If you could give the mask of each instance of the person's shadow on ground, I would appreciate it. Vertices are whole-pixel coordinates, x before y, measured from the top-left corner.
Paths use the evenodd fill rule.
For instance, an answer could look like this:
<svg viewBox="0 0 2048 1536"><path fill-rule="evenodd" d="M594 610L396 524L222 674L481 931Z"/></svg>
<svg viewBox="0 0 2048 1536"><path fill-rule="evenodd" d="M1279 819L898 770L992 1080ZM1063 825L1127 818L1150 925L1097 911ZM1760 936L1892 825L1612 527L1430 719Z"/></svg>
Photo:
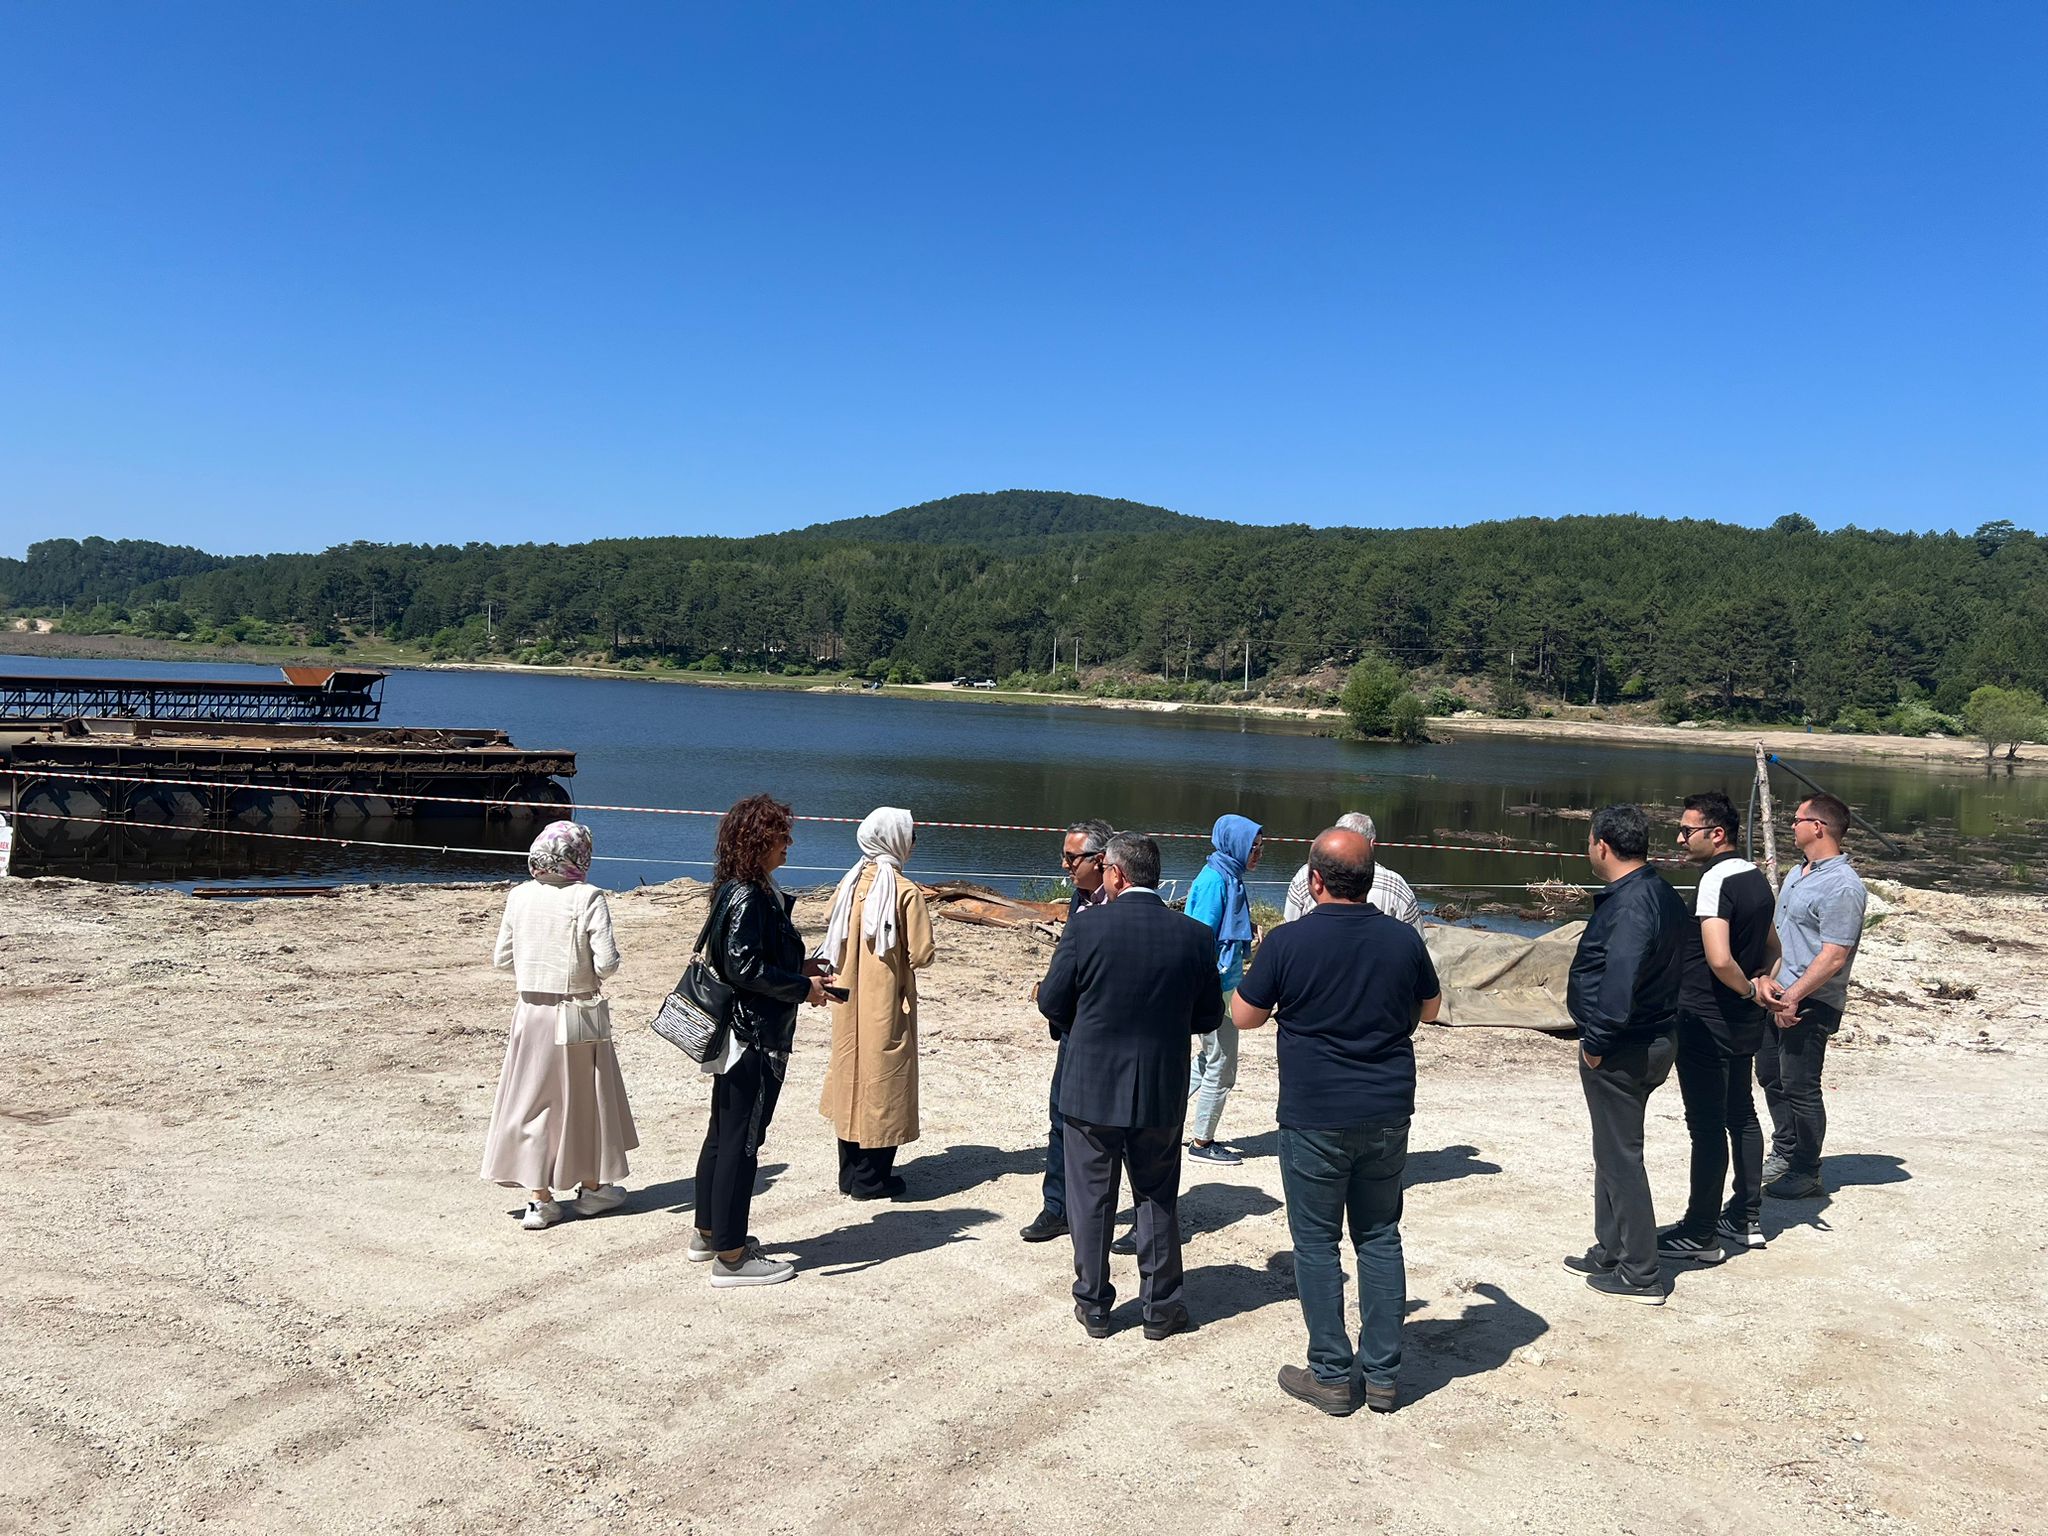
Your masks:
<svg viewBox="0 0 2048 1536"><path fill-rule="evenodd" d="M1177 1209L1183 1241L1196 1234L1220 1231L1251 1216L1269 1214L1281 1208L1281 1201L1261 1189L1252 1186L1212 1182L1185 1190L1180 1194ZM1136 1218L1134 1209L1122 1215L1123 1230L1127 1230Z"/></svg>
<svg viewBox="0 0 2048 1536"><path fill-rule="evenodd" d="M687 1176L628 1190L626 1199L614 1214L621 1215L644 1214L663 1209L673 1214L694 1216L697 1202L694 1175ZM786 1163L762 1164L758 1169L755 1187L756 1196L770 1187L779 1175L787 1171Z"/></svg>
<svg viewBox="0 0 2048 1536"><path fill-rule="evenodd" d="M1459 1144L1433 1150L1410 1150L1403 1178L1404 1189L1426 1184L1449 1182L1468 1177L1496 1174L1502 1171L1501 1165L1481 1158L1478 1147L1468 1144ZM1278 1129L1266 1131L1233 1144L1247 1157L1278 1157Z"/></svg>
<svg viewBox="0 0 2048 1536"><path fill-rule="evenodd" d="M1496 1284L1480 1282L1470 1293L1479 1303L1467 1306L1461 1317L1410 1322L1404 1325L1400 1377L1402 1403L1412 1404L1460 1379L1502 1368L1513 1353L1549 1331L1548 1320L1516 1302Z"/></svg>
<svg viewBox="0 0 2048 1536"><path fill-rule="evenodd" d="M1295 1293L1292 1251L1282 1251L1271 1254L1262 1268L1236 1262L1205 1265L1185 1271L1184 1297L1196 1328L1214 1324L1279 1303L1292 1303Z"/></svg>
<svg viewBox="0 0 2048 1536"><path fill-rule="evenodd" d="M1835 1154L1822 1157L1822 1183L1829 1192L1819 1198L1784 1201L1764 1197L1760 1208L1760 1224L1767 1242L1792 1229L1802 1227L1824 1232L1833 1230L1826 1216L1837 1192L1855 1187L1891 1184L1908 1181L1913 1177L1902 1158L1886 1154Z"/></svg>
<svg viewBox="0 0 2048 1536"><path fill-rule="evenodd" d="M766 1246L771 1253L792 1253L800 1272L820 1272L832 1276L856 1273L894 1259L972 1240L970 1229L998 1219L994 1211L961 1207L946 1211L866 1207L858 1218L819 1236Z"/></svg>
<svg viewBox="0 0 2048 1536"><path fill-rule="evenodd" d="M924 1203L951 1198L981 1185L1015 1174L1044 1174L1046 1152L1042 1145L1025 1149L1007 1150L984 1144L954 1144L941 1152L922 1155L894 1170L905 1180L907 1190L898 1203Z"/></svg>

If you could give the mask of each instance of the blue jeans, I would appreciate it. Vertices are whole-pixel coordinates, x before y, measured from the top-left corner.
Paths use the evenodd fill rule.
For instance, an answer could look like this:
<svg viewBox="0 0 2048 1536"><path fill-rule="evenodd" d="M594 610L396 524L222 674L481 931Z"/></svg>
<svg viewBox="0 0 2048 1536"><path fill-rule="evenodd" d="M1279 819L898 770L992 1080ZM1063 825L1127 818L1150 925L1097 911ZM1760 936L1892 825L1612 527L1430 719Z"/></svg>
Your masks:
<svg viewBox="0 0 2048 1536"><path fill-rule="evenodd" d="M1348 1383L1355 1358L1342 1310L1344 1278L1338 1247L1347 1216L1358 1267L1361 1332L1356 1359L1368 1384L1394 1385L1401 1358L1400 1331L1406 1305L1405 1265L1399 1229L1409 1121L1367 1123L1339 1130L1279 1129L1278 1152L1294 1256L1297 1289L1309 1338L1307 1358L1312 1375L1325 1384Z"/></svg>

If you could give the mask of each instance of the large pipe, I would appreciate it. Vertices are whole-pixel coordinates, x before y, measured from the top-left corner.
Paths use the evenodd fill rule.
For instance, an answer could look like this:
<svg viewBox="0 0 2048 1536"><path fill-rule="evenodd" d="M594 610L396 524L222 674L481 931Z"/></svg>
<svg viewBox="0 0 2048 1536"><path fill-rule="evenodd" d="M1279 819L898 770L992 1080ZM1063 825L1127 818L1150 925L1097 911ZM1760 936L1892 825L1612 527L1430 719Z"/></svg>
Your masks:
<svg viewBox="0 0 2048 1536"><path fill-rule="evenodd" d="M1822 785L1790 765L1774 753L1769 753L1766 758L1770 763L1784 770L1817 793L1830 793ZM1851 807L1848 813L1855 822L1876 837L1896 856L1905 857L1904 850L1858 813Z"/></svg>

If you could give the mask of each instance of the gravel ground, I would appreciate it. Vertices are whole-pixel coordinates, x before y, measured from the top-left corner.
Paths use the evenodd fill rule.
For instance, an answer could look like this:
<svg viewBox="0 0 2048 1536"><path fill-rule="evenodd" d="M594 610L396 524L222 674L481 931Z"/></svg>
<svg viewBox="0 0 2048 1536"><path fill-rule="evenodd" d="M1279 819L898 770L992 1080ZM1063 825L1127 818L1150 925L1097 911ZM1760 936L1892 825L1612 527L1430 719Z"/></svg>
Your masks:
<svg viewBox="0 0 2048 1536"><path fill-rule="evenodd" d="M1427 1030L1405 1228L1412 1303L1399 1412L1331 1421L1278 1393L1273 1372L1303 1350L1274 1158L1271 1034L1250 1037L1225 1129L1250 1155L1242 1168L1189 1171L1184 1199L1193 1334L1150 1345L1136 1331L1133 1261L1119 1260L1120 1333L1095 1343L1071 1319L1067 1247L1016 1241L1037 1205L1049 1047L1025 999L1046 947L1028 934L945 926L925 1005L924 1137L903 1155L912 1198L877 1208L837 1196L831 1132L814 1111L824 1059L822 1015L808 1015L765 1159L755 1230L802 1271L789 1286L714 1294L684 1257L705 1089L677 1054L640 1028L697 930L702 891L682 883L614 898L626 967L612 989L642 1142L624 1210L528 1235L508 1217L513 1200L474 1177L511 996L486 959L503 895L489 888L392 888L238 905L61 881L0 881L0 1134L19 1185L0 1316L0 1529L27 1531L1078 1531L1124 1522L1196 1529L1586 1532L1990 1532L2038 1530L2048 1439L2047 1115L2048 901L1900 892L1866 944L1848 1027L1830 1062L1829 1200L1765 1207L1769 1248L1680 1279L1661 1312L1603 1301L1557 1265L1590 1239L1590 1154L1569 1044L1521 1031ZM1652 1101L1651 1174L1667 1219L1683 1201L1685 1141L1675 1085Z"/></svg>

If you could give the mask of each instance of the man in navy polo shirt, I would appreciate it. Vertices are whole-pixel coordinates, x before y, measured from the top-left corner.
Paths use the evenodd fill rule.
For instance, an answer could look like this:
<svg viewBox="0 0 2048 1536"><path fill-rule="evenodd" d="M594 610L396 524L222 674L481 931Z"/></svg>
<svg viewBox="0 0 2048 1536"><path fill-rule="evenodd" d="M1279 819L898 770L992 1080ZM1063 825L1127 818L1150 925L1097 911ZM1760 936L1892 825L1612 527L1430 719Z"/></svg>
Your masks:
<svg viewBox="0 0 2048 1536"><path fill-rule="evenodd" d="M1297 1288L1309 1337L1306 1368L1288 1364L1278 1371L1281 1389L1333 1416L1355 1411L1354 1363L1363 1377L1363 1402L1376 1413L1393 1410L1407 1285L1398 1221L1416 1076L1412 1038L1418 1022L1435 1019L1441 1002L1439 978L1416 930L1368 905L1374 878L1373 845L1356 831L1335 827L1316 838L1309 859L1312 911L1268 934L1231 1004L1237 1028L1254 1030L1278 1011L1279 1156L1294 1254ZM1343 1316L1343 1273L1337 1247L1348 1214L1359 1273L1360 1339L1355 1354Z"/></svg>

